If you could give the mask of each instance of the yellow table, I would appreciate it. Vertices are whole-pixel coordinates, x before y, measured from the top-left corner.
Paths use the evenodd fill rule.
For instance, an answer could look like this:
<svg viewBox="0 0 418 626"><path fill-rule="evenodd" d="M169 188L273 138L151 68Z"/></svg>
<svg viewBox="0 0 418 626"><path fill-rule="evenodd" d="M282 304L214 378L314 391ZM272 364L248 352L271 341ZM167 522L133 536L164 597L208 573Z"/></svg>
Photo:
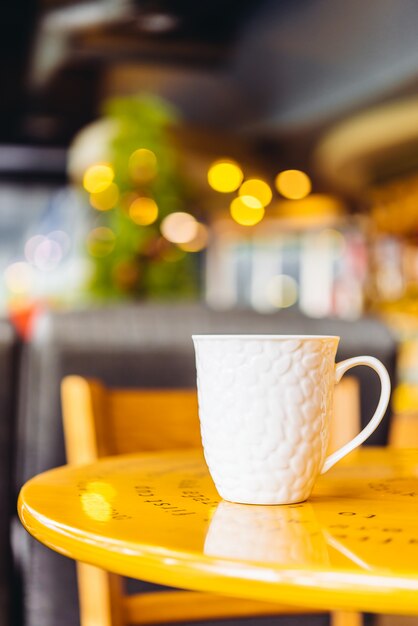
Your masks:
<svg viewBox="0 0 418 626"><path fill-rule="evenodd" d="M135 455L106 459L89 466L57 468L36 477L24 485L19 498L19 514L24 525L33 536L51 548L67 556L96 565L117 573L173 586L328 610L340 609L388 613L418 614L418 450L396 451L369 448L356 451L319 479L311 499L304 504L281 506L246 506L220 501L200 452L191 451Z"/></svg>

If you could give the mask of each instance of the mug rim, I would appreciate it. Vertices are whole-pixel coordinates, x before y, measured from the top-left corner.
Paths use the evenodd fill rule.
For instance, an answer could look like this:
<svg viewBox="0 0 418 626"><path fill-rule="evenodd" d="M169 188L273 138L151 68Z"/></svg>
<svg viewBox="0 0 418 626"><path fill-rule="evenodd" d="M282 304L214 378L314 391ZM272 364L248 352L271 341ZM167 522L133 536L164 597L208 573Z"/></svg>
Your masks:
<svg viewBox="0 0 418 626"><path fill-rule="evenodd" d="M219 334L211 334L192 334L192 339L205 340L214 339L212 340L230 339L261 340L266 339L273 340L292 340L296 339L300 340L323 339L335 339L340 340L340 336L332 335L314 335L292 334Z"/></svg>

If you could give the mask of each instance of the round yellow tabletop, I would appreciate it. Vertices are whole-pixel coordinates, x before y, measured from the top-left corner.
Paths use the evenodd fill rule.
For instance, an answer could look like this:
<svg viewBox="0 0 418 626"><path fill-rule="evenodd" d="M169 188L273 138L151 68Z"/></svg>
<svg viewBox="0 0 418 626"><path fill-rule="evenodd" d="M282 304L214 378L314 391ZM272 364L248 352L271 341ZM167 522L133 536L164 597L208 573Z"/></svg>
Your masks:
<svg viewBox="0 0 418 626"><path fill-rule="evenodd" d="M117 573L167 585L328 610L353 610L393 613L418 614L418 450L396 451L369 448L356 451L319 479L310 501L301 504L281 506L254 506L234 504L220 500L199 450L133 455L105 459L88 466L58 468L35 477L22 488L18 504L21 521L32 535L51 548L67 556L96 565Z"/></svg>

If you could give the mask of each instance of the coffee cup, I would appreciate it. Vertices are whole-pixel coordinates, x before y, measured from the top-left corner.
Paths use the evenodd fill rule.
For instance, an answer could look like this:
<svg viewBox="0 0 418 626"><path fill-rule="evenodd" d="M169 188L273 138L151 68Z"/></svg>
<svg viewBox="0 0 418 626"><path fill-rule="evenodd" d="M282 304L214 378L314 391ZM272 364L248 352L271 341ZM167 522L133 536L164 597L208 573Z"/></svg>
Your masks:
<svg viewBox="0 0 418 626"><path fill-rule="evenodd" d="M193 335L196 356L197 380L200 424L205 458L211 475L220 496L227 501L245 504L290 504L304 501L310 496L317 477L327 471L337 462L367 439L375 430L384 416L390 397L390 380L384 365L376 358L369 356L354 357L336 364L335 359L339 341L338 336L278 335ZM364 364L376 371L381 381L381 395L376 411L366 427L350 441L327 457L327 451L332 414L334 388L348 369Z"/></svg>

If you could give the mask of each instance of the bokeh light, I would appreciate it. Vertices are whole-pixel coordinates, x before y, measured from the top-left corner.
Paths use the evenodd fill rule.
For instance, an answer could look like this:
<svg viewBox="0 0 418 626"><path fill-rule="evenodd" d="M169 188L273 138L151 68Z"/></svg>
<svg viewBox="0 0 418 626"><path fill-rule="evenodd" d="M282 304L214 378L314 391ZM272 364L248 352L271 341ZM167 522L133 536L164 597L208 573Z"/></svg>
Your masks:
<svg viewBox="0 0 418 626"><path fill-rule="evenodd" d="M24 251L25 257L29 263L34 264L34 259L37 247L48 239L43 235L35 235L29 238L25 244Z"/></svg>
<svg viewBox="0 0 418 626"><path fill-rule="evenodd" d="M71 242L69 236L63 231L57 230L50 232L47 236L41 235L34 235L26 242L24 251L27 261L41 271L50 271L54 270L69 251L71 246Z"/></svg>
<svg viewBox="0 0 418 626"><path fill-rule="evenodd" d="M156 221L158 214L158 207L156 203L152 198L146 197L138 197L129 205L129 216L133 222L139 225L149 225Z"/></svg>
<svg viewBox="0 0 418 626"><path fill-rule="evenodd" d="M178 244L185 244L192 241L196 237L198 230L198 224L195 218L190 214L183 212L174 212L165 217L161 224L161 231L164 237L170 242Z"/></svg>
<svg viewBox="0 0 418 626"><path fill-rule="evenodd" d="M195 237L187 243L182 243L178 244L179 248L186 252L198 252L202 250L207 246L209 234L208 233L208 229L205 225L201 223L197 223L197 231Z"/></svg>
<svg viewBox="0 0 418 626"><path fill-rule="evenodd" d="M58 243L61 249L63 257L70 251L71 245L71 240L68 234L65 231L59 230L48 233L47 238L54 241Z"/></svg>
<svg viewBox="0 0 418 626"><path fill-rule="evenodd" d="M151 150L144 148L140 148L132 153L129 159L128 167L131 178L136 182L141 183L147 183L154 179L157 174L158 164L156 155Z"/></svg>
<svg viewBox="0 0 418 626"><path fill-rule="evenodd" d="M55 241L46 237L45 237L43 241L38 244L33 254L33 265L38 269L42 271L50 271L56 268L63 256L60 245Z"/></svg>
<svg viewBox="0 0 418 626"><path fill-rule="evenodd" d="M242 184L239 190L239 196L251 196L255 198L265 207L269 205L272 199L272 191L269 185L264 181L260 179L249 179Z"/></svg>
<svg viewBox="0 0 418 626"><path fill-rule="evenodd" d="M298 296L298 286L296 280L288 275L282 274L271 277L267 285L267 293L266 293L268 301L276 308L288 308L296 303Z"/></svg>
<svg viewBox="0 0 418 626"><path fill-rule="evenodd" d="M88 491L89 492L82 493L80 497L81 505L83 510L87 516L96 521L102 522L106 522L110 520L112 516L112 506L102 494Z"/></svg>
<svg viewBox="0 0 418 626"><path fill-rule="evenodd" d="M111 209L115 207L119 199L119 191L118 187L115 183L111 183L107 188L102 191L90 194L90 204L96 209L100 211L106 211Z"/></svg>
<svg viewBox="0 0 418 626"><path fill-rule="evenodd" d="M239 224L247 226L251 226L256 224L262 220L266 211L258 199L251 196L239 196L233 200L230 206L230 212L233 219Z"/></svg>
<svg viewBox="0 0 418 626"><path fill-rule="evenodd" d="M86 191L93 194L102 192L108 188L112 184L114 177L114 172L112 167L108 164L101 163L103 164L96 164L89 167L86 171L83 178L83 185Z"/></svg>
<svg viewBox="0 0 418 626"><path fill-rule="evenodd" d="M81 495L81 505L85 513L92 519L96 521L105 522L111 518L114 512L112 504L116 492L113 486L106 482L102 481L89 481L86 486Z"/></svg>
<svg viewBox="0 0 418 626"><path fill-rule="evenodd" d="M27 293L30 289L33 276L33 271L29 264L22 261L21 261L10 264L4 271L4 278L5 284L9 291L14 294L19 294L19 295Z"/></svg>
<svg viewBox="0 0 418 626"><path fill-rule="evenodd" d="M111 253L115 246L115 235L111 229L106 227L97 227L90 232L87 239L87 249L91 256L98 257L104 257Z"/></svg>
<svg viewBox="0 0 418 626"><path fill-rule="evenodd" d="M276 188L283 197L296 200L304 198L310 193L312 187L310 179L307 174L299 170L286 170L279 173L276 178L275 181Z"/></svg>
<svg viewBox="0 0 418 626"><path fill-rule="evenodd" d="M231 160L223 159L215 162L211 165L208 171L208 182L211 187L218 192L227 193L233 192L241 185L243 178L243 172L237 163Z"/></svg>
<svg viewBox="0 0 418 626"><path fill-rule="evenodd" d="M105 498L109 500L114 498L116 494L116 488L108 482L102 481L89 481L86 486L86 490L92 492L97 493L101 495Z"/></svg>

